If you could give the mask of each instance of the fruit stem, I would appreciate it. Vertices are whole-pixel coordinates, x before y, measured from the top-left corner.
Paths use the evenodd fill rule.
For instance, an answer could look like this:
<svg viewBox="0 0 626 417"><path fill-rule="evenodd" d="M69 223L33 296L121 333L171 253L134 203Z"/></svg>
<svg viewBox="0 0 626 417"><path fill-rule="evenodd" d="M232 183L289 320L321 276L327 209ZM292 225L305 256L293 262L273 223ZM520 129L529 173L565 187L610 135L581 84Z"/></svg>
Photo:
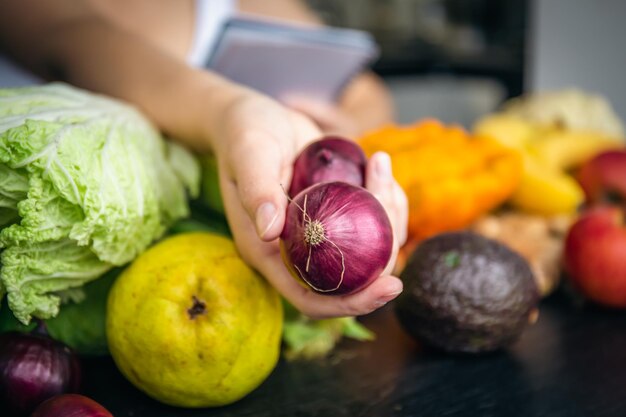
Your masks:
<svg viewBox="0 0 626 417"><path fill-rule="evenodd" d="M198 315L202 315L206 313L206 304L205 302L200 300L194 295L193 294L192 299L193 303L191 309L190 307L187 311L191 320L195 319Z"/></svg>

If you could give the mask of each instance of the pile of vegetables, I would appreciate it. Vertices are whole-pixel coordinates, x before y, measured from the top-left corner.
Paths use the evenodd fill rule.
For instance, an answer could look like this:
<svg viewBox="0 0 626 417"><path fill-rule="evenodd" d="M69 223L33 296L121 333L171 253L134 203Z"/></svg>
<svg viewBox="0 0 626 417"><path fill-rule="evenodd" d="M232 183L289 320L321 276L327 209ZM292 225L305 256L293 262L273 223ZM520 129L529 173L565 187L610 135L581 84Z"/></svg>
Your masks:
<svg viewBox="0 0 626 417"><path fill-rule="evenodd" d="M97 402L73 393L80 390L77 355L108 354L105 329L106 301L111 287L122 268L164 235L200 231L229 235L219 189L215 159L208 155L199 163L194 155L165 139L137 110L123 103L62 84L0 91L0 415L8 405L13 413L25 415L40 407L33 416L68 415L78 410L92 416L111 416ZM391 155L395 177L409 197L409 242L404 251L407 256L422 240L443 232L472 227L479 233L497 238L529 259L535 275L549 253L549 269L559 272L563 233L584 197L582 188L567 171L603 149L623 148L623 127L598 99L570 93L510 102L502 112L483 118L470 133L459 127L427 119L408 126L390 125L366 135L356 143L333 136L312 143L295 161L285 228L279 240L285 264L295 278L320 294L341 295L358 291L378 277L391 257L392 229L381 203L364 188L366 158L381 150ZM342 337L371 341L375 336L352 317L312 321L284 300L283 353L289 359L312 359L327 355ZM566 214L566 221L556 234L552 214ZM20 386L25 373L34 381L32 386ZM559 282L553 279L541 292L548 293ZM618 179L614 191L623 184L617 168L611 168ZM521 250L531 240L534 251ZM203 198L189 202L201 190ZM544 246L536 241L551 238Z"/></svg>
<svg viewBox="0 0 626 417"><path fill-rule="evenodd" d="M198 191L199 167L192 155L177 145L164 141L157 130L138 112L128 105L61 84L53 84L40 87L0 90L0 292L0 300L6 292L9 308L21 322L28 323L33 316L46 319L57 315L62 297L79 298L83 295L73 290L101 276L113 267L126 264L162 235L173 222L188 215L187 190L193 195Z"/></svg>

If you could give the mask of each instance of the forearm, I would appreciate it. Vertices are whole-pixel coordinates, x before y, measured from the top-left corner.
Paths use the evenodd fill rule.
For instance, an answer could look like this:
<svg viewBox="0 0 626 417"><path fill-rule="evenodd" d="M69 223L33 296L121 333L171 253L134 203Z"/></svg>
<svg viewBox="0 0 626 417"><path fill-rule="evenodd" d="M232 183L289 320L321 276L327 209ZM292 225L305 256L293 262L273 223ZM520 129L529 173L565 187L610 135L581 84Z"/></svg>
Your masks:
<svg viewBox="0 0 626 417"><path fill-rule="evenodd" d="M54 33L50 42L50 60L54 68L60 68L62 78L76 85L124 99L138 106L163 131L197 149L206 151L208 143L205 139L211 136L215 122L213 109L222 108L222 102L230 100L237 94L239 88L213 74L191 68L184 62L165 53L143 39L99 18L80 20Z"/></svg>
<svg viewBox="0 0 626 417"><path fill-rule="evenodd" d="M148 41L93 13L85 13L77 17L57 20L56 24L40 30L37 36L30 36L26 33L12 37L22 50L30 51L33 58L26 57L21 61L41 75L64 80L75 85L123 99L136 105L165 133L200 151L208 150L211 146L209 138L213 137L218 117L212 109L223 108L229 100L234 100L244 90L212 73L191 68L183 61L155 46ZM45 39L45 44L38 40Z"/></svg>

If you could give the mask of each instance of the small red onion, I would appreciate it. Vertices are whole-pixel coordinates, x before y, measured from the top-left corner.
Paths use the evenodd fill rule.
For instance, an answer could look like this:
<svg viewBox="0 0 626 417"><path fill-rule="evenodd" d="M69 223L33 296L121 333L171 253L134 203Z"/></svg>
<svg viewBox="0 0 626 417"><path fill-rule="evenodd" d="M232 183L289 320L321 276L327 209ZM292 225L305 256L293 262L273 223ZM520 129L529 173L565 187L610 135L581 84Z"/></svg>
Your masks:
<svg viewBox="0 0 626 417"><path fill-rule="evenodd" d="M289 195L293 197L306 188L314 184L331 181L342 181L359 186L364 186L366 159L364 152L357 143L340 137L328 136L310 144L301 152L294 163L294 168Z"/></svg>
<svg viewBox="0 0 626 417"><path fill-rule="evenodd" d="M111 413L98 403L90 398L76 394L67 394L54 397L46 401L39 406L30 417L113 417Z"/></svg>
<svg viewBox="0 0 626 417"><path fill-rule="evenodd" d="M300 192L288 205L286 219L280 242L283 259L293 276L303 281L318 293L337 295L349 294L364 288L381 274L389 261L393 243L392 230L389 218L380 202L366 189L343 182L328 182L314 185Z"/></svg>
<svg viewBox="0 0 626 417"><path fill-rule="evenodd" d="M19 416L28 414L42 402L58 394L77 391L80 383L80 369L78 360L69 347L47 336L42 323L33 333L8 332L0 335L0 404L4 404L8 411Z"/></svg>

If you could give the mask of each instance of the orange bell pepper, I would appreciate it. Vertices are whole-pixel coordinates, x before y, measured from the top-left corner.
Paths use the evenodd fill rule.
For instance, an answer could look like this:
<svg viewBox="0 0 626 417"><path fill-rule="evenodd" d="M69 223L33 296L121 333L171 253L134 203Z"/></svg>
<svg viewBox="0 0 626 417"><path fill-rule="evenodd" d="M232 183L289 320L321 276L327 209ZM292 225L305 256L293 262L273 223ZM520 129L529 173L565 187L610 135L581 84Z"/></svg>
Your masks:
<svg viewBox="0 0 626 417"><path fill-rule="evenodd" d="M408 126L389 125L367 134L358 140L368 157L379 150L389 153L392 160L394 176L407 195L409 202L409 238L413 240L426 238L440 232L462 229L482 215L500 205L513 193L520 181L522 170L522 159L517 151L504 147L488 137L471 135L461 127L454 125L447 126L436 120L427 120Z"/></svg>

